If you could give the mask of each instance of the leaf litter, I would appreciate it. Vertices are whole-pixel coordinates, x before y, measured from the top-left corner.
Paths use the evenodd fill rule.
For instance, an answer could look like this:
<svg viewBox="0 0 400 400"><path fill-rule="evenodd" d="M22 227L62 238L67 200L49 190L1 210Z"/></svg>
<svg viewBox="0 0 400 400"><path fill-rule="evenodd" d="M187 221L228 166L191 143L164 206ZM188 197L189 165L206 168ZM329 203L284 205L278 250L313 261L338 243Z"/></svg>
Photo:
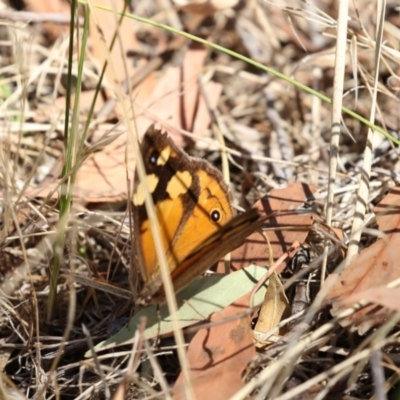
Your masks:
<svg viewBox="0 0 400 400"><path fill-rule="evenodd" d="M355 325L360 332L366 332L378 323L387 319L387 309L399 311L394 287L390 290L387 286L394 283L400 279L400 267L397 263L397 250L400 245L399 237L400 217L400 210L399 187L395 186L379 203L374 210L379 231L377 241L360 252L346 269L337 276L333 273L327 281L327 285L334 281L333 286L327 295L327 300L333 300L333 313L337 314L339 310L352 305L362 300L372 303L353 314L349 319L361 321ZM376 311L376 304L386 306L382 311ZM368 319L364 317L372 311L372 315ZM346 320L347 325L351 322Z"/></svg>
<svg viewBox="0 0 400 400"><path fill-rule="evenodd" d="M128 276L133 264L129 223L129 189L136 157L128 133L128 120L134 121L140 137L153 121L168 129L174 140L194 156L203 157L219 168L224 157L229 161L231 186L237 204L244 207L254 206L261 197L272 229L254 240L232 254L232 269L240 271L254 260L261 268L280 260L273 290L265 293L264 304L251 309L248 298L236 292L220 311L199 317L199 308L188 306L200 325L191 327L187 339L193 391L199 397L218 393L220 398L255 396L262 398L369 398L394 389L398 379L398 324L394 311L399 311L397 256L398 150L383 138L373 150L373 164L359 253L339 276L336 272L344 257L353 214L367 127L354 118L344 115L335 186L333 226L324 224L330 150L330 107L288 83L238 60L149 26L125 19L119 38L125 50L114 51L111 60L119 78L115 80L109 68L91 123L84 157L80 163L58 291L56 318L46 322L45 310L58 218L57 204L63 158L63 135L65 92L66 41L54 27L9 23L18 12L10 8L11 18L2 28L6 39L2 42L1 141L2 173L0 177L2 210L0 289L1 390L9 397L18 389L21 397L96 399L111 398L180 397L182 380L174 342L167 333L146 340L143 323L131 329L131 344L97 353L96 358L84 358L89 349L120 331L128 323L135 306L125 299L131 289ZM165 23L186 26L190 32L248 56L331 97L335 46L336 2L321 0L312 5L301 2L279 6L251 1L232 9L213 4L200 16L174 9L167 12L156 2L136 2L133 12ZM361 47L356 55L361 86L354 88L354 63L349 58L346 71L344 105L368 117L371 101L367 85L372 82L375 49L373 45L375 10L371 8L350 9L349 37ZM396 72L399 58L396 33L400 25L394 2L387 2L385 42L382 48L381 85L377 121L394 134L398 131ZM93 24L85 71L80 124L84 124L106 50L93 36L98 27ZM101 26L110 39L116 19L112 13L101 11ZM43 3L38 11L33 2L25 4L28 10L42 13L56 9L57 1ZM116 85L122 85L129 115L125 115L116 95ZM71 300L75 298L78 306L65 342ZM228 151L224 154L214 135L222 132ZM327 263L328 279L323 283L320 273L322 263ZM196 1L184 3L185 10L197 10ZM298 241L296 254L285 254ZM54 22L54 14L47 12L44 20ZM324 262L324 245L331 244ZM195 133L190 141L183 131Z"/></svg>

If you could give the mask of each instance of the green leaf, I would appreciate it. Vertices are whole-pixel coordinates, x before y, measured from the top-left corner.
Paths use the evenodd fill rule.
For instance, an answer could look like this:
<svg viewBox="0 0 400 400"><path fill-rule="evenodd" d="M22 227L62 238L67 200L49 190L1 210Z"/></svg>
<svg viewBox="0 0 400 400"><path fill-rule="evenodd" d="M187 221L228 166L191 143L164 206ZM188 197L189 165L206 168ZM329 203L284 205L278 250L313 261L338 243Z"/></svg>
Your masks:
<svg viewBox="0 0 400 400"><path fill-rule="evenodd" d="M227 275L217 274L206 277L199 277L189 285L177 294L178 310L178 319L182 328L201 322L207 319L214 313L223 309L253 289L255 285L266 273L267 269L254 265L248 267ZM167 305L165 304L160 307L159 312L155 306L150 306L142 309L131 319L128 325L123 328L116 334L110 338L98 344L95 348L97 350L102 350L119 345L132 343L135 339L135 333L141 319L146 318L146 328L144 332L144 337L148 339L168 334L172 332L172 320L169 314ZM253 305L262 303L268 284L264 284L258 291L253 299ZM85 355L90 357L90 351Z"/></svg>

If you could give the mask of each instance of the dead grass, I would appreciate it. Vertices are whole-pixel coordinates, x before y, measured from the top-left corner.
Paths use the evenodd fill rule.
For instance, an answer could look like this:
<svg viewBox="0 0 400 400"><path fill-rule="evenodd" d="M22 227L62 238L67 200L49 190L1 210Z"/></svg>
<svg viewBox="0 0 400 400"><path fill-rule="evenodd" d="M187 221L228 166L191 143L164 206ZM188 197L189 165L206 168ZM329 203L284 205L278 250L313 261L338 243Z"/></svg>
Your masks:
<svg viewBox="0 0 400 400"><path fill-rule="evenodd" d="M104 399L168 398L167 388L174 383L180 371L173 340L165 337L154 343L136 342L137 353L128 346L85 359L85 353L94 344L114 334L128 321L133 308L124 296L131 290L128 277L131 266L131 232L127 209L126 176L114 176L109 190L97 185L100 178L88 166L82 169L67 227L61 276L58 281L55 317L49 322L45 316L58 220L57 189L62 166L67 40L60 35L53 43L44 37L42 24L26 25L11 17L1 25L0 86L1 129L0 134L0 195L2 214L0 237L0 398L19 398L11 392L18 389L20 398ZM396 398L399 373L399 316L387 310L386 321L360 335L356 322L343 328L344 317L355 311L347 308L333 317L320 292L320 271L324 261L324 240L332 232L325 226L329 176L331 129L331 106L284 81L219 52L209 51L205 63L205 75L223 88L213 116L215 124L225 136L227 146L237 152L228 156L235 199L245 208L272 189L294 180L314 185L316 191L313 205L319 219L304 245L304 251L294 259L281 278L295 315L282 322L283 334L273 337L274 345L257 350L257 356L245 369L246 385L233 398L303 399L310 398L384 399L389 391ZM186 25L194 24L193 33L243 54L301 82L329 97L333 96L337 2L321 0L307 6L299 0L297 9L250 1L240 10L223 12L196 22L192 15L177 14ZM374 6L361 4L356 11L351 3L345 62L343 105L368 119L371 113L375 58L375 23L377 16ZM342 114L336 171L331 189L332 226L343 231L342 244L347 245L352 225L368 128L355 118ZM399 123L398 75L400 22L396 2L387 2L377 89L376 122L398 139ZM399 181L398 148L378 134L371 154L369 188L366 194L360 250L377 240L366 228L377 228L373 208ZM142 47L129 47L139 68L145 65L158 77L184 58L189 43L181 42L164 51L173 40L170 34L135 22L136 38ZM110 77L106 82L94 116L85 149L84 157L96 155L109 144L108 136L118 140L126 130L126 116L110 97L115 84ZM345 250L330 237L326 261L327 273L332 273L345 258ZM218 146L210 145L205 134L190 153L209 159L215 165L220 164ZM88 51L82 92L94 90L99 76L95 60ZM139 2L136 12L168 24L170 20L153 2ZM104 290L105 278L121 289L112 294L94 288L97 281ZM124 166L125 146L120 144L109 151ZM100 156L93 162L101 171L113 168L108 159ZM80 124L85 124L89 104L83 99L80 110ZM73 278L75 274L88 275L89 286ZM156 57L160 58L153 68L149 62ZM143 94L140 90L132 95L136 100Z"/></svg>

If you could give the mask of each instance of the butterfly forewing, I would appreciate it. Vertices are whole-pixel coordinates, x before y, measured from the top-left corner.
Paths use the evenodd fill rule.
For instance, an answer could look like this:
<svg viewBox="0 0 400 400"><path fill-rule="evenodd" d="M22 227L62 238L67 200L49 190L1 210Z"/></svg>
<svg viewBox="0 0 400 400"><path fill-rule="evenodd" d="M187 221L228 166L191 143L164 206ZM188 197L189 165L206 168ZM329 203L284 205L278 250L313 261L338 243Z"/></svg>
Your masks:
<svg viewBox="0 0 400 400"><path fill-rule="evenodd" d="M146 183L150 182L148 187L153 200L161 238L164 247L167 253L167 261L171 271L176 264L173 254L170 250L174 247L174 242L179 235L185 223L186 216L182 211L186 208L188 215L195 206L199 192L196 182L197 178L188 170L184 168L186 156L188 162L189 158L178 149L166 135L151 127L146 133L141 144L141 150L146 172ZM144 201L144 193L143 186L136 173L135 178L135 184L133 201L134 207L133 213L134 219L136 249L143 279L147 282L159 277L159 263L155 252L153 236Z"/></svg>
<svg viewBox="0 0 400 400"><path fill-rule="evenodd" d="M233 219L232 199L228 187L224 182L221 173L205 161L190 157L175 145L166 135L152 127L146 133L140 146L146 172L146 182L153 200L159 229L175 290L179 290L225 255L243 242L246 236L255 229L254 224L256 217L253 212L244 217L240 216ZM152 298L153 302L164 302L158 259L156 255L151 227L145 207L143 186L136 173L133 202L134 208L135 245L145 286L141 295L142 300Z"/></svg>
<svg viewBox="0 0 400 400"><path fill-rule="evenodd" d="M197 203L192 211L191 217L187 219L184 228L185 234L178 237L174 246L174 250L178 256L178 265L208 237L219 230L223 226L233 217L234 211L232 208L230 195L226 186L218 183L217 178L212 170L207 169L208 166L201 165L206 163L200 160L194 160L193 163L199 163L197 173L199 178L201 190ZM198 275L205 271L199 270ZM192 269L197 267L193 265Z"/></svg>
<svg viewBox="0 0 400 400"><path fill-rule="evenodd" d="M191 281L209 268L228 253L234 250L243 244L247 236L254 232L260 225L260 216L257 210L252 209L232 219L220 229L207 238L189 254L186 257L171 273L171 277L176 291L178 291L191 282ZM156 292L152 293L152 303L163 303L165 295L161 286Z"/></svg>

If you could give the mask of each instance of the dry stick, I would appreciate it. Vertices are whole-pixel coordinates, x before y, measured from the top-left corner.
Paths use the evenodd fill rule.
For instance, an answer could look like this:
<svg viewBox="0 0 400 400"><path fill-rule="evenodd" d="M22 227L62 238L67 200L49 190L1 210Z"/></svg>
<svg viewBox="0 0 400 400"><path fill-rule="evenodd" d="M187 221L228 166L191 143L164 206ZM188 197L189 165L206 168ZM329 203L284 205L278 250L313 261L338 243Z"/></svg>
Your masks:
<svg viewBox="0 0 400 400"><path fill-rule="evenodd" d="M332 221L334 197L334 191L336 171L337 170L340 129L342 114L342 104L343 80L345 69L347 29L348 11L348 0L343 0L339 2L339 10L337 26L337 43L335 57L335 65L334 88L332 103L332 128L330 148L330 156L329 173L328 190L326 210L326 222L329 227ZM325 240L324 253L324 258L321 270L321 288L325 278L328 258L329 242Z"/></svg>
<svg viewBox="0 0 400 400"><path fill-rule="evenodd" d="M178 15L177 9L172 5L171 0L158 0L159 5L162 11L163 10L164 10L166 19L167 19L169 25L175 29L178 30L183 30L184 28Z"/></svg>
<svg viewBox="0 0 400 400"><path fill-rule="evenodd" d="M106 377L104 374L102 369L98 357L97 359L97 354L94 350L94 346L92 337L91 336L88 328L83 324L82 327L82 331L84 334L86 338L88 345L88 346L92 353L95 373L96 372L98 374L103 385L104 395L106 399L110 399L111 397L111 393L106 381Z"/></svg>
<svg viewBox="0 0 400 400"><path fill-rule="evenodd" d="M165 400L172 400L171 394L170 393L170 389L167 382L162 370L160 366L156 360L156 358L147 340L145 338L144 343L144 345L148 358L149 361L154 373L154 376L159 384L162 390L161 389L161 394ZM160 393L157 394L160 395Z"/></svg>
<svg viewBox="0 0 400 400"><path fill-rule="evenodd" d="M395 386L399 381L399 370L392 365L394 364L388 364L390 365L384 364L385 367L388 367L395 371L391 376L386 379L384 384L386 389L386 392L388 392L395 387ZM369 400L377 400L377 397L374 395L370 397Z"/></svg>
<svg viewBox="0 0 400 400"><path fill-rule="evenodd" d="M201 76L199 80L198 80L200 91L204 99L212 120L211 125L212 130L217 138L221 149L222 171L224 180L229 186L231 182L230 177L229 161L228 158L228 153L226 149L226 145L222 130L228 131L228 129L223 121L220 117L219 113L217 109L213 109L210 99L205 89L205 85L204 78ZM224 258L225 273L229 275L230 269L231 259L231 255L229 252Z"/></svg>
<svg viewBox="0 0 400 400"><path fill-rule="evenodd" d="M164 61L161 56L156 56L158 57L153 58L146 64L138 68L134 76L130 80L129 87L127 81L123 82L123 86L131 92L138 86L142 83L143 80L153 72L159 68L160 68ZM97 118L104 118L110 114L114 109L117 103L117 99L111 97L102 108L97 115Z"/></svg>
<svg viewBox="0 0 400 400"><path fill-rule="evenodd" d="M270 154L271 156L280 154L277 158L285 160L292 160L294 157L293 152L289 144L288 133L284 123L282 123L282 119L275 106L269 107L268 105L266 114L268 120L272 126L270 144ZM279 180L290 181L293 177L293 168L289 165L282 167L277 163L273 163L272 166L276 176ZM275 103L275 97L271 92L264 88L264 94L267 100L267 104Z"/></svg>
<svg viewBox="0 0 400 400"><path fill-rule="evenodd" d="M380 135L369 127L367 138L366 147L365 147L363 164L360 175L360 185L357 192L354 216L351 232L346 260L343 267L345 267L349 264L354 255L358 254L359 245L369 192L369 180L370 178L374 144ZM374 86L372 100L370 118L371 123L375 120L375 116L377 104L377 100L379 72L382 39L384 19L384 13L386 1L377 2L378 11L377 11L379 20L377 34L376 38L375 65Z"/></svg>
<svg viewBox="0 0 400 400"><path fill-rule="evenodd" d="M74 326L76 311L76 289L72 283L69 288L69 304L65 329L55 357L54 358L50 369L47 373L47 379L38 388L38 392L35 397L39 399L43 397L46 390L49 385L55 383L52 381L52 377L55 381L56 375L56 370L63 355L63 352Z"/></svg>
<svg viewBox="0 0 400 400"><path fill-rule="evenodd" d="M271 267L269 268L265 274L258 282L253 289L250 296L250 302L249 300L250 307L253 303L253 299L256 293L261 287L270 277L277 269L289 256L293 256L295 251L300 247L299 241L295 241L284 254L281 255L278 260L274 263L270 263ZM267 292L266 297L267 299L268 294Z"/></svg>
<svg viewBox="0 0 400 400"><path fill-rule="evenodd" d="M70 13L60 13L46 12L38 13L40 12L17 11L8 11L2 10L0 13L0 19L5 20L16 21L20 21L32 23L37 23L50 22L62 24L66 24L70 22ZM83 18L81 17L77 19L77 23L81 26L83 26Z"/></svg>
<svg viewBox="0 0 400 400"><path fill-rule="evenodd" d="M311 143L317 144L320 143L321 121L321 100L315 96L312 97L311 118L312 118L311 125ZM314 68L312 73L313 75L313 88L318 91L320 90L320 83L322 76L321 68ZM310 155L310 162L317 166L319 161L320 153L320 146L316 146L314 151ZM316 169L310 171L310 183L316 187L318 187L318 183L319 171Z"/></svg>
<svg viewBox="0 0 400 400"><path fill-rule="evenodd" d="M23 85L18 85L16 89L14 89L12 94L0 105L0 111L2 114L6 112L7 109L12 109L12 105L19 101L23 92ZM39 67L34 69L27 79L26 84L28 86L32 85L39 77L42 73L42 68ZM47 64L46 60L45 62L44 60L43 64ZM18 122L18 124L22 124L22 120L21 122ZM64 39L68 41L68 38Z"/></svg>
<svg viewBox="0 0 400 400"><path fill-rule="evenodd" d="M332 388L334 388L338 383L340 381L345 378L346 375L348 375L348 369L342 369L344 370L340 371L332 377L328 377L330 378L326 380L323 380L327 383L324 385L322 389L315 398L314 400L322 400L326 399L328 395ZM310 386L308 390L312 390L312 386Z"/></svg>
<svg viewBox="0 0 400 400"><path fill-rule="evenodd" d="M381 350L373 350L370 356L371 370L372 374L373 385L375 392L375 397L379 400L386 399L385 376L384 375L382 363L382 355Z"/></svg>
<svg viewBox="0 0 400 400"><path fill-rule="evenodd" d="M210 99L206 90L205 89L205 80L200 76L199 83L199 88L207 107L211 117L211 128L217 138L219 145L221 149L222 171L225 182L230 183L230 171L229 166L228 153L225 141L223 134L223 131L227 132L228 129L225 123L222 119L218 110L212 107Z"/></svg>

